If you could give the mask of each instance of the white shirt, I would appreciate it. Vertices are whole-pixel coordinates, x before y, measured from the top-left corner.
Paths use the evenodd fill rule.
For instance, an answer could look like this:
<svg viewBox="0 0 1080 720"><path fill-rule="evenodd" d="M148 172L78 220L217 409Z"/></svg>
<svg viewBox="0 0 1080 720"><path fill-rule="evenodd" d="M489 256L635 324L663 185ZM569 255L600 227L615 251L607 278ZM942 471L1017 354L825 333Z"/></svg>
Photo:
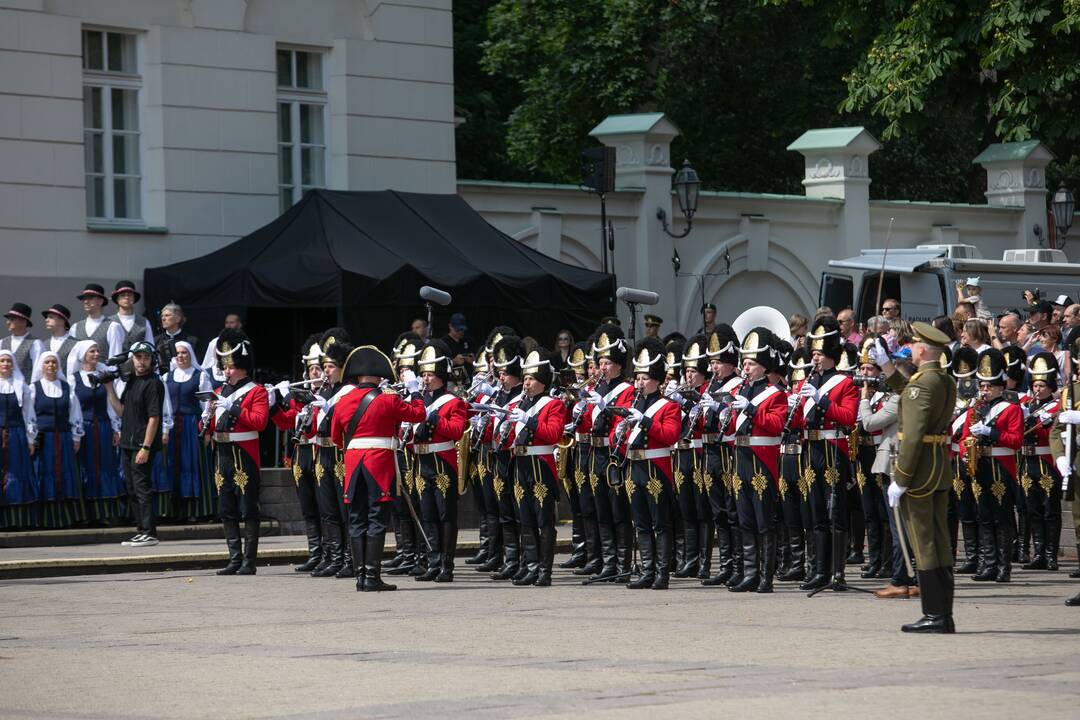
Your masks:
<svg viewBox="0 0 1080 720"><path fill-rule="evenodd" d="M54 352L59 352L64 342L70 337L70 333L65 333L61 336L52 336L49 338L48 349Z"/></svg>
<svg viewBox="0 0 1080 720"><path fill-rule="evenodd" d="M136 316L132 314L128 315L117 313L118 322L113 322L108 329L109 357L119 355L123 350L124 339L134 326ZM154 338L150 322L147 320L144 341L154 345ZM139 339L133 338L132 344ZM91 330L87 326L88 333Z"/></svg>
<svg viewBox="0 0 1080 720"><path fill-rule="evenodd" d="M12 378L0 378L0 394L16 394L16 400L21 407L24 423L27 429L29 441L32 443L35 436L30 434L30 430L34 427L36 421L33 404L30 400L29 391L29 386L24 382L17 382Z"/></svg>

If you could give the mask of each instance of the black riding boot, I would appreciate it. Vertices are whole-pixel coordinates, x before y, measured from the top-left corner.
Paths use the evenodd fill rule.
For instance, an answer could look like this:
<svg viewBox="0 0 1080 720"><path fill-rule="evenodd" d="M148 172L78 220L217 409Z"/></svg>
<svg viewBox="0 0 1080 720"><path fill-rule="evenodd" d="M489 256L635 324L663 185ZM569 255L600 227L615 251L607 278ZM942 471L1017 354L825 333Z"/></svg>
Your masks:
<svg viewBox="0 0 1080 720"><path fill-rule="evenodd" d="M400 538L400 555L388 563L382 565L389 575L406 575L415 567L417 560L417 552L418 540L415 523L410 519L400 522L394 538Z"/></svg>
<svg viewBox="0 0 1080 720"><path fill-rule="evenodd" d="M1056 571L1059 569L1058 556L1062 521L1060 512L1056 513L1051 513L1050 517L1046 520L1045 530L1046 534L1045 539L1047 566L1047 570Z"/></svg>
<svg viewBox="0 0 1080 720"><path fill-rule="evenodd" d="M844 548L848 548L848 539L847 532L842 530L833 530L832 534L833 562L831 583L839 589L846 587L845 573L846 561L848 559L843 556Z"/></svg>
<svg viewBox="0 0 1080 720"><path fill-rule="evenodd" d="M490 534L488 540L488 550L486 562L476 567L477 572L491 573L499 570L503 564L501 546L502 527L499 523L496 515L488 515L488 525Z"/></svg>
<svg viewBox="0 0 1080 720"><path fill-rule="evenodd" d="M959 574L968 574L975 573L978 569L979 561L978 540L979 526L977 522L962 522L961 528L964 550L964 563L955 571Z"/></svg>
<svg viewBox="0 0 1080 720"><path fill-rule="evenodd" d="M309 556L307 560L302 564L294 568L294 572L307 572L309 573L317 568L321 562L322 558L322 537L321 526L318 519L313 519L305 518L305 528L307 540Z"/></svg>
<svg viewBox="0 0 1080 720"><path fill-rule="evenodd" d="M996 545L997 540L994 525L990 523L981 522L978 524L979 566L972 580L981 582L996 580L998 573L998 555ZM1011 547L1007 550L1011 555Z"/></svg>
<svg viewBox="0 0 1080 720"><path fill-rule="evenodd" d="M672 534L672 546L675 554L671 557L667 558L669 565L673 573L685 564L687 548L685 533L685 524L681 516L677 510L673 513L671 530Z"/></svg>
<svg viewBox="0 0 1080 720"><path fill-rule="evenodd" d="M866 523L866 532L869 564L866 570L861 573L861 578L875 578L883 565L882 546L879 523L875 520Z"/></svg>
<svg viewBox="0 0 1080 720"><path fill-rule="evenodd" d="M744 548L744 542L740 528L735 527L731 529L732 543L731 547L732 559L732 574L725 585L729 588L735 587L742 582L744 575L744 560L743 556Z"/></svg>
<svg viewBox="0 0 1080 720"><path fill-rule="evenodd" d="M522 540L524 561L518 575L513 580L514 586L524 586L533 585L539 577L539 541L537 528L522 527Z"/></svg>
<svg viewBox="0 0 1080 720"><path fill-rule="evenodd" d="M666 590L669 586L669 559L672 551L671 547L672 541L671 528L666 529L657 529L656 534L656 576L651 588L655 590ZM685 547L688 551L697 545L690 545L690 538L687 534ZM696 522L694 528L696 534Z"/></svg>
<svg viewBox="0 0 1080 720"><path fill-rule="evenodd" d="M929 633L946 634L955 632L951 615L951 591L948 570L944 568L936 568L928 571L921 570L917 571L923 616L919 621L901 626L902 631L910 633Z"/></svg>
<svg viewBox="0 0 1080 720"><path fill-rule="evenodd" d="M763 573L760 581L756 589L756 593L772 593L777 560L777 547L776 534L767 532L759 535L761 551L763 556L762 564L763 568Z"/></svg>
<svg viewBox="0 0 1080 720"><path fill-rule="evenodd" d="M616 536L617 572L624 577L629 577L632 569L634 546L634 531L631 523L627 522L617 524L615 528Z"/></svg>
<svg viewBox="0 0 1080 720"><path fill-rule="evenodd" d="M543 587L550 586L551 582L556 540L556 527L541 527L539 531L538 561L539 567L536 580L534 584Z"/></svg>
<svg viewBox="0 0 1080 720"><path fill-rule="evenodd" d="M365 590L365 586L368 570L367 563L369 557L367 551L367 540L366 536L354 537L350 535L349 540L351 548L351 554L354 560L356 569L356 591L361 592ZM381 548L378 552L371 555L376 561L381 561L382 553ZM376 562L376 567L381 567L379 562Z"/></svg>
<svg viewBox="0 0 1080 720"><path fill-rule="evenodd" d="M1020 514L1017 518L1017 525L1015 529L1015 534L1013 542L1013 561L1022 564L1029 562L1030 558L1031 531L1029 523L1029 518L1026 512Z"/></svg>
<svg viewBox="0 0 1080 720"><path fill-rule="evenodd" d="M637 537L642 569L641 575L635 580L626 583L626 587L630 589L647 589L652 587L657 578L656 573L657 564L655 538L651 532L638 532Z"/></svg>
<svg viewBox="0 0 1080 720"><path fill-rule="evenodd" d="M601 542L598 525L595 518L583 517L583 528L587 559L583 566L573 571L573 575L596 575L603 569L603 559L601 553Z"/></svg>
<svg viewBox="0 0 1080 720"><path fill-rule="evenodd" d="M481 565L487 562L489 557L488 546L493 530L488 523L488 517L485 513L480 515L478 530L479 538L479 547L476 553L472 557L468 558L464 561L466 565Z"/></svg>
<svg viewBox="0 0 1080 720"><path fill-rule="evenodd" d="M602 568L596 580L600 581L609 582L618 574L618 545L616 539L616 529L614 524L604 523L598 523L598 532L601 544Z"/></svg>
<svg viewBox="0 0 1080 720"><path fill-rule="evenodd" d="M227 565L215 573L218 575L235 575L241 567L243 562L243 552L240 528L238 522L234 520L222 520L223 526L229 557Z"/></svg>
<svg viewBox="0 0 1080 720"><path fill-rule="evenodd" d="M712 555L714 539L714 527L711 521L698 522L699 556L699 569L697 575L697 579L704 580L710 578L712 563Z"/></svg>
<svg viewBox="0 0 1080 720"><path fill-rule="evenodd" d="M1006 521L998 524L998 560L999 564L997 576L995 580L1002 583L1010 582L1013 550L1014 546L1014 539L1012 536L1014 529L1011 522Z"/></svg>
<svg viewBox="0 0 1080 720"><path fill-rule="evenodd" d="M572 520L571 556L558 567L565 569L580 568L584 566L587 560L586 539L584 525L584 518L578 514L574 514Z"/></svg>
<svg viewBox="0 0 1080 720"><path fill-rule="evenodd" d="M674 576L680 578L694 577L698 574L700 562L700 544L698 534L699 524L695 522L686 522L684 526L684 563L674 571Z"/></svg>
<svg viewBox="0 0 1080 720"><path fill-rule="evenodd" d="M455 559L458 534L458 529L456 523L444 522L442 526L442 561L440 570L434 580L435 582L444 583L452 582L454 578Z"/></svg>
<svg viewBox="0 0 1080 720"><path fill-rule="evenodd" d="M779 581L806 581L805 532L801 527L797 528L788 527L789 550L791 558L789 571L779 576Z"/></svg>
<svg viewBox="0 0 1080 720"><path fill-rule="evenodd" d="M813 532L814 554L812 576L800 585L798 589L810 591L828 586L830 579L827 571L829 556L829 532L825 530L815 530ZM840 548L840 557L844 559L843 548Z"/></svg>
<svg viewBox="0 0 1080 720"><path fill-rule="evenodd" d="M385 533L368 536L364 539L363 555L363 591L368 592L392 591L397 589L396 585L386 583L381 580L381 560L385 538Z"/></svg>
<svg viewBox="0 0 1080 720"><path fill-rule="evenodd" d="M734 572L734 556L731 532L728 527L716 526L717 551L718 557L717 574L702 580L702 585L709 586L723 586L730 580Z"/></svg>
<svg viewBox="0 0 1080 720"><path fill-rule="evenodd" d="M759 551L764 549L758 547L758 536L754 533L743 530L741 534L742 544L742 570L739 583L729 582L728 589L732 592L746 592L756 590L761 581L758 565Z"/></svg>
<svg viewBox="0 0 1080 720"><path fill-rule="evenodd" d="M343 549L342 566L334 577L340 579L355 578L357 573L357 569L353 562L352 544L349 535L347 526L343 525L339 525L341 532L341 545Z"/></svg>
<svg viewBox="0 0 1080 720"><path fill-rule="evenodd" d="M244 530L244 545L243 562L236 574L241 575L252 575L256 574L256 562L260 531L260 521L257 519L250 519L245 521Z"/></svg>
<svg viewBox="0 0 1080 720"><path fill-rule="evenodd" d="M1047 569L1046 524L1042 518L1036 517L1030 517L1028 521L1032 539L1033 554L1031 561L1022 565L1023 570L1043 570Z"/></svg>
<svg viewBox="0 0 1080 720"><path fill-rule="evenodd" d="M845 544L840 552L847 553L845 564L862 565L865 560L863 549L866 524L865 516L859 503L850 506L849 515L849 523L850 533L845 540Z"/></svg>
<svg viewBox="0 0 1080 720"><path fill-rule="evenodd" d="M339 524L333 521L327 521L324 526L323 540L324 546L324 559L318 568L310 574L314 577L333 577L342 569L343 553L341 545L341 529Z"/></svg>
<svg viewBox="0 0 1080 720"><path fill-rule="evenodd" d="M416 581L425 582L429 582L433 581L438 577L442 570L442 539L439 533L439 526L435 523L425 522L424 527L425 532L431 545L431 549L427 552L427 567L426 571L419 575L414 576Z"/></svg>
<svg viewBox="0 0 1080 720"><path fill-rule="evenodd" d="M520 552L518 529L516 524L510 523L501 524L503 543L504 562L501 569L490 577L494 580L501 581L510 580L518 573Z"/></svg>

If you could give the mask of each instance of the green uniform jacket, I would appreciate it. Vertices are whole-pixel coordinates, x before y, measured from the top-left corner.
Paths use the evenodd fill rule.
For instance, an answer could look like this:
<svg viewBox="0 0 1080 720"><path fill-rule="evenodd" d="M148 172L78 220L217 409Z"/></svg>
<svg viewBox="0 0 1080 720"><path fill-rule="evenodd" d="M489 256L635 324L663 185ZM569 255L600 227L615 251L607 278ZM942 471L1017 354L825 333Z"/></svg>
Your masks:
<svg viewBox="0 0 1080 720"><path fill-rule="evenodd" d="M1065 455L1064 441L1065 437L1065 430L1067 426L1055 420L1050 433L1049 439L1052 457L1056 459ZM1062 409L1079 409L1078 404L1080 400L1080 383L1073 382L1067 389L1070 408L1062 407ZM1073 456L1073 470L1080 473L1080 454ZM1074 430L1073 447L1075 448L1077 440L1080 439L1080 429Z"/></svg>
<svg viewBox="0 0 1080 720"><path fill-rule="evenodd" d="M899 427L900 439L892 478L899 486L907 488L909 497L918 498L951 487L953 472L949 460L947 443L941 442L924 443L924 438L931 436L943 436L948 434L957 395L957 388L954 380L941 369L937 361L922 364L906 383L898 371L888 378L888 384L899 393Z"/></svg>

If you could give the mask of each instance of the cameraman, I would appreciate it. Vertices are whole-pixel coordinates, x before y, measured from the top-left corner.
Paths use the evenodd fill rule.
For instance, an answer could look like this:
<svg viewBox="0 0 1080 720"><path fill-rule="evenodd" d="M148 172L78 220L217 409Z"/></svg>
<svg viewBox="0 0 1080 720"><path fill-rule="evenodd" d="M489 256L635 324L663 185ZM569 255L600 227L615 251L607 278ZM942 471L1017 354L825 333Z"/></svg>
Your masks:
<svg viewBox="0 0 1080 720"><path fill-rule="evenodd" d="M164 397L164 387L160 378L154 371L155 350L153 345L144 341L136 341L130 349L130 368L126 361L119 370L125 385L119 398L110 380L106 385L110 404L121 420L120 443L124 474L129 501L134 500L136 509L135 519L137 527L135 536L122 544L136 547L157 545L153 513L153 493L151 473L153 455L162 447L161 425Z"/></svg>

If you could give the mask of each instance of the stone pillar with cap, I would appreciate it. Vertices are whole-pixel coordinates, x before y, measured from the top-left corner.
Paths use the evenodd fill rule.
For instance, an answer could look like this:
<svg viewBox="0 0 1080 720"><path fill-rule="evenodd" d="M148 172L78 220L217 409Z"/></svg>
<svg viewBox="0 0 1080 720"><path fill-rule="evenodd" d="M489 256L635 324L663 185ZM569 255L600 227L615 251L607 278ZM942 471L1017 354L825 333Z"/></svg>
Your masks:
<svg viewBox="0 0 1080 720"><path fill-rule="evenodd" d="M836 199L844 201L838 221L839 243L836 247L837 257L857 256L862 249L871 247L870 234L869 193L870 178L868 168L868 156L883 146L863 127L840 127L808 130L788 146L787 150L796 151L804 156L805 173L803 183L807 197Z"/></svg>
<svg viewBox="0 0 1080 720"><path fill-rule="evenodd" d="M675 241L664 232L656 214L659 207L665 211L672 226L680 230L683 226L683 217L676 207L673 213L672 174L670 151L671 141L680 134L679 130L662 112L609 116L588 133L605 145L616 148L616 170L615 187L621 194L640 193L635 209L637 215L627 224L625 218L615 218L615 270L619 285L635 287L659 293L660 303L641 310L673 320L670 327L681 327L683 318L677 318L676 286L671 264ZM629 317L624 304L617 309L625 330L629 335ZM643 334L643 323L640 314L637 325L638 336ZM633 228L620 233L619 226L625 224ZM609 220L612 213L609 202Z"/></svg>
<svg viewBox="0 0 1080 720"><path fill-rule="evenodd" d="M1046 167L1056 156L1038 140L1020 142L996 143L989 146L973 160L973 164L982 164L987 174L987 190L985 194L989 206L1023 209L1023 214L1016 228L1015 247L1020 248L1033 248L1044 247L1048 237L1047 216L1047 192L1045 172Z"/></svg>

